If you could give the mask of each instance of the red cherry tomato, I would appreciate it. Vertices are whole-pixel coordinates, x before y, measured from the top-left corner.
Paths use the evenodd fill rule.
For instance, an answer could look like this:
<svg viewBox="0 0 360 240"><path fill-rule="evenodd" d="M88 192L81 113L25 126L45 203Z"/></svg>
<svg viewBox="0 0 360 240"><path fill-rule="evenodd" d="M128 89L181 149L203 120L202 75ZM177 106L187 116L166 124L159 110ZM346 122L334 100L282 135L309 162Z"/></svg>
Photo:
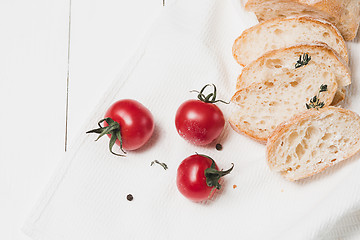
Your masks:
<svg viewBox="0 0 360 240"><path fill-rule="evenodd" d="M223 129L225 124L225 120L223 115L220 109L215 105L211 103L206 103L199 100L188 100L181 105L178 109L176 114L175 123L179 135L191 143L195 145L206 145L214 141L221 133Z"/></svg>
<svg viewBox="0 0 360 240"><path fill-rule="evenodd" d="M198 96L199 100L189 100L180 105L176 113L175 121L175 125L178 132L180 136L191 143L195 145L206 145L214 141L221 133L224 128L225 120L222 112L214 103L218 101L213 98L206 97L202 92L208 85L206 85L200 92ZM216 97L216 89L214 85L214 94L210 96Z"/></svg>
<svg viewBox="0 0 360 240"><path fill-rule="evenodd" d="M177 187L181 194L187 198L193 201L198 202L211 198L217 189L220 189L219 179L223 176L231 172L233 168L232 166L229 170L221 171L220 172L214 160L207 156L198 154L190 156L182 161L177 170L177 180L176 178Z"/></svg>
<svg viewBox="0 0 360 240"><path fill-rule="evenodd" d="M121 135L123 143L123 149L128 150L134 150L139 148L145 144L149 140L153 133L154 129L154 124L153 117L150 111L140 103L134 100L126 99L115 102L107 111L104 118L110 118L119 123L120 127ZM120 146L120 141L118 140L115 142Z"/></svg>
<svg viewBox="0 0 360 240"><path fill-rule="evenodd" d="M154 122L153 117L150 111L140 103L134 100L129 99L125 99L116 102L108 109L103 120L102 119L99 123L100 128L88 131L88 133L92 132L99 133L100 137L106 133L110 138L109 148L112 153L112 147L115 143L120 146L125 150L135 150L141 147L149 140L153 133L154 129ZM104 121L104 127L100 125Z"/></svg>

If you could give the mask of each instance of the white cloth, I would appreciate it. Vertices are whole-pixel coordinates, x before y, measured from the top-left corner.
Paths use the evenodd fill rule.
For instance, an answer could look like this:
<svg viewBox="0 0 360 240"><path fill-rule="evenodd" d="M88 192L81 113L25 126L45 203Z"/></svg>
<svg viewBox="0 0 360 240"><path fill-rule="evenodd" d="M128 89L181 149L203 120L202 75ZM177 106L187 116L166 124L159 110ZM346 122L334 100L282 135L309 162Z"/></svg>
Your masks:
<svg viewBox="0 0 360 240"><path fill-rule="evenodd" d="M174 123L175 111L184 100L197 97L189 90L198 89L208 83L214 83L218 88L219 99L229 100L234 92L236 79L242 69L233 59L231 50L234 39L244 30L257 22L254 15L243 10L239 2L230 0L178 0L166 8L147 36L140 48L106 94L80 133L74 145L62 163L24 227L24 231L34 239L42 240L167 239L350 239L359 233L360 215L360 163L358 155L311 178L296 182L288 182L278 174L270 171L265 160L265 146L233 131L228 123L219 139L208 147L196 147L186 142L177 134ZM156 121L156 130L149 143L139 151L130 151L125 159L111 155L108 150L106 136L94 143L95 135L85 135L86 131L95 127L110 104L123 97L137 99L150 109ZM182 160L196 152L213 156L220 168L228 169L234 162L235 168L224 180L222 191L213 200L200 204L189 201L178 192L176 185L176 168ZM360 113L360 73L359 69L360 61L359 43L349 43L354 84L349 89L345 106ZM149 164L155 159L166 163L170 169L165 171L161 166ZM232 107L218 103L228 119ZM214 150L217 142L223 145L223 151ZM127 201L126 196L130 192L134 197L134 201Z"/></svg>

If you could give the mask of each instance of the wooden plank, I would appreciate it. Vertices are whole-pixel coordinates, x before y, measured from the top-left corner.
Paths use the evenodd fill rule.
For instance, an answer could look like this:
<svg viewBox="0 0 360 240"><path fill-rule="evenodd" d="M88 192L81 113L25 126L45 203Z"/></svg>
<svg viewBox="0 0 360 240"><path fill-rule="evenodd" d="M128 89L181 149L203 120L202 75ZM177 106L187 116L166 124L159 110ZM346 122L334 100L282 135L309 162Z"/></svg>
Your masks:
<svg viewBox="0 0 360 240"><path fill-rule="evenodd" d="M0 123L2 127L0 143L0 239L9 239L24 240L29 238L21 232L21 228L31 209L37 200L61 158L64 153L65 103L67 60L67 51L69 0L58 1L54 0L16 0L12 1L0 1L0 28L2 35L0 39L0 86L1 92L0 96L1 114Z"/></svg>

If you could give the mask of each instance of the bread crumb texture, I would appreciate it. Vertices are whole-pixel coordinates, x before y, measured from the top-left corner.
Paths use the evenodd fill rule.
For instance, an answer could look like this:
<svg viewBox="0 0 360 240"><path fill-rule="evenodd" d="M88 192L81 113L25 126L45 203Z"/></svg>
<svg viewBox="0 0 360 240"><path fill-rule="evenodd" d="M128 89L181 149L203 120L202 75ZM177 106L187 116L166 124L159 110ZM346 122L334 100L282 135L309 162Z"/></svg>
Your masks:
<svg viewBox="0 0 360 240"><path fill-rule="evenodd" d="M325 83L328 87L328 91L321 93L321 100L327 107L331 103L334 97L337 87L334 74L329 70L327 66L312 63L303 67L273 76L264 81L259 83L255 83L244 89L239 90L232 98L232 102L236 104L238 108L232 115L229 120L232 126L240 131L254 138L265 142L273 130L282 122L290 118L294 115L305 110L306 110L306 103L317 94L321 85Z"/></svg>
<svg viewBox="0 0 360 240"><path fill-rule="evenodd" d="M268 163L271 169L280 172L289 180L296 180L307 177L322 171L328 167L346 159L355 154L360 148L360 119L358 115L352 111L333 107L317 110L310 110L302 115L295 116L289 123L285 123L278 127L270 138L267 145L267 151Z"/></svg>
<svg viewBox="0 0 360 240"><path fill-rule="evenodd" d="M314 18L301 16L303 17L279 18L272 19L260 23L244 31L235 41L233 47L233 54L238 63L245 66L269 51L287 47L302 43L314 43L321 42L326 44L330 47L347 63L348 61L348 55L346 45L344 40L340 33L332 24ZM253 47L255 43L256 48Z"/></svg>

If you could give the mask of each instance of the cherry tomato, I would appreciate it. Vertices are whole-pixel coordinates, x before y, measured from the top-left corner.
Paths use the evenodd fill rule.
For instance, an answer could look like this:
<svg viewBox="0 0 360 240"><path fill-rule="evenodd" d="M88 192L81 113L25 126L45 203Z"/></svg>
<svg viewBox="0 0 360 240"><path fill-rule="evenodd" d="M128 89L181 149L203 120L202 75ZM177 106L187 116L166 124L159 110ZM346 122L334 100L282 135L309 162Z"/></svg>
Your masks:
<svg viewBox="0 0 360 240"><path fill-rule="evenodd" d="M116 102L110 106L105 115L105 118L101 120L98 124L100 128L89 131L86 133L90 133L92 132L100 134L98 138L106 134L110 137L109 149L113 154L112 148L115 143L121 147L121 150L135 150L141 147L149 140L153 133L154 129L154 122L153 117L150 111L140 103L134 100L129 99L125 99ZM100 126L102 122L104 122L104 127ZM121 156L121 154L115 154Z"/></svg>
<svg viewBox="0 0 360 240"><path fill-rule="evenodd" d="M231 172L233 168L233 165L229 170L223 171L219 171L218 167L213 159L205 155L196 154L188 157L182 161L177 170L177 180L176 178L177 187L181 194L187 198L193 201L198 202L205 200L212 197L216 190L221 188L219 181L221 177Z"/></svg>
<svg viewBox="0 0 360 240"><path fill-rule="evenodd" d="M176 113L175 120L175 125L178 132L180 136L191 143L195 145L206 145L212 142L220 135L224 128L225 120L222 112L214 103L222 100L216 100L216 88L214 84L214 92L206 97L203 93L204 89L210 85L206 85L200 92L198 96L199 100L189 100L180 105Z"/></svg>

